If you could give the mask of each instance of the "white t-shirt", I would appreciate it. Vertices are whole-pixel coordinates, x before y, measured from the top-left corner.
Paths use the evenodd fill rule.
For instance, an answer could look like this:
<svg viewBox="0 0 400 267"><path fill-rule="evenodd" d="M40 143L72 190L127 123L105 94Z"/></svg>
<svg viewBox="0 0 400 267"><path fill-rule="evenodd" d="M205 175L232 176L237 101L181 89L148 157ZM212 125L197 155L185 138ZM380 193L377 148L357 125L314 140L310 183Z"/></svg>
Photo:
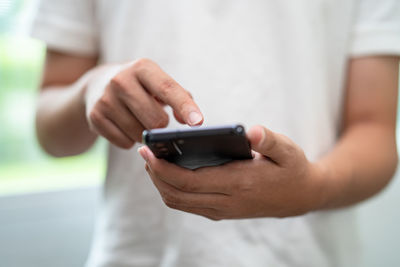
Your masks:
<svg viewBox="0 0 400 267"><path fill-rule="evenodd" d="M43 0L33 28L33 35L45 41L51 49L83 55L99 54L102 62L124 62L146 56L160 64L162 68L193 94L205 117L205 125L241 123L248 127L259 123L288 136L301 146L310 160L315 160L332 148L337 140L340 122L347 61L350 57L377 54L400 54L400 0L228 0L205 0L199 1L177 0ZM306 266L358 266L359 247L352 209L318 212L292 218L280 219L275 218L215 221L167 208L145 172L143 160L137 155L137 145L130 150L122 150L110 145L102 211L97 222L96 233L87 266L179 266L183 267L206 266ZM177 123L172 121L169 127L176 127Z"/></svg>

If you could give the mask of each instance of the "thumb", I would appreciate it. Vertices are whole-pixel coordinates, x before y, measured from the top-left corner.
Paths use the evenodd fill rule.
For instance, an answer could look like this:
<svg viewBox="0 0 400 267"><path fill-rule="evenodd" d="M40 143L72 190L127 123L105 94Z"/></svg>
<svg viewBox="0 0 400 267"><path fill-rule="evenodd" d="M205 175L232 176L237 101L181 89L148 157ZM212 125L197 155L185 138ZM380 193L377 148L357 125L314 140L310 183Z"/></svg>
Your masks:
<svg viewBox="0 0 400 267"><path fill-rule="evenodd" d="M268 129L262 126L258 125L251 128L247 133L247 137L250 143L253 150L271 159L275 162L279 164L285 162L289 156L288 152L293 151L292 143L287 137L280 134L275 133Z"/></svg>

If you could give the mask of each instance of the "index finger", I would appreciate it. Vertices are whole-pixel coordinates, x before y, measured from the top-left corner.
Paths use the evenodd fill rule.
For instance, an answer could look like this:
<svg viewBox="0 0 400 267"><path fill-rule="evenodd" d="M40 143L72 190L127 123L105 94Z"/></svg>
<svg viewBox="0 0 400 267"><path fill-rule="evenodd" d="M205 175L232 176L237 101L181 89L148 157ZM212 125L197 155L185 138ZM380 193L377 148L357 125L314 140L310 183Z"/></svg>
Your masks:
<svg viewBox="0 0 400 267"><path fill-rule="evenodd" d="M137 78L147 91L168 105L189 125L193 126L202 124L203 120L203 116L199 108L192 98L190 94L171 77L167 74L155 63L149 60L145 60L137 70Z"/></svg>

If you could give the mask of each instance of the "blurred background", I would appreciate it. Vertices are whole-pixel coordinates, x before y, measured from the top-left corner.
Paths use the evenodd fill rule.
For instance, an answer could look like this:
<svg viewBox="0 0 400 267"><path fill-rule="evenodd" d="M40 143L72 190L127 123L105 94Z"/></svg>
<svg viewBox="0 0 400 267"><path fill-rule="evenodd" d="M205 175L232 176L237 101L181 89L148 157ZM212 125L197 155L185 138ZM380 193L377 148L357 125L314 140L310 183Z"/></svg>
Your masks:
<svg viewBox="0 0 400 267"><path fill-rule="evenodd" d="M44 58L45 47L43 43L29 38L29 27L37 4L36 0L0 0L0 266L12 267L27 266L82 266L86 258L91 237L99 189L105 169L105 142L100 142L89 152L81 156L57 159L47 156L40 148L35 138L34 123L35 102Z"/></svg>
<svg viewBox="0 0 400 267"><path fill-rule="evenodd" d="M34 125L34 114L36 97L44 58L45 45L39 41L29 38L27 25L31 22L37 4L37 0L0 0L0 266L20 267L25 266L82 266L88 253L99 196L101 192L101 185L105 170L105 142L100 140L90 152L80 156L57 159L47 156L40 148L35 138ZM399 178L395 178L391 184L383 193L359 206L358 210L359 216L358 224L363 247L363 266L376 266L395 267L400 265L400 184Z"/></svg>
<svg viewBox="0 0 400 267"><path fill-rule="evenodd" d="M32 11L37 2L33 0L0 0L0 131L0 194L26 193L30 192L79 186L99 184L103 169L98 167L103 165L103 153L99 153L99 146L83 156L60 159L50 158L41 151L35 139L34 124L34 113L37 90L40 81L41 69L44 58L45 47L43 43L29 38L27 26L32 19ZM56 175L57 179L53 179Z"/></svg>

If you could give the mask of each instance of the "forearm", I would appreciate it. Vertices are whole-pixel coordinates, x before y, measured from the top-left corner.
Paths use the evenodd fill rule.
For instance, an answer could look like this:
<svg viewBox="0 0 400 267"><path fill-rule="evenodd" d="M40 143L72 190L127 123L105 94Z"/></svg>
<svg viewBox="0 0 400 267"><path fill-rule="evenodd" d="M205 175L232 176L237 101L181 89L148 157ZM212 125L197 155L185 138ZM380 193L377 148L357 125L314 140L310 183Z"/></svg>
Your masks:
<svg viewBox="0 0 400 267"><path fill-rule="evenodd" d="M88 77L87 74L75 83L67 86L53 87L46 88L40 92L38 102L36 114L36 129L39 142L44 149L50 154L54 156L62 156L75 155L83 152L90 148L96 139L96 135L90 131L85 114L85 102L84 100L85 88Z"/></svg>
<svg viewBox="0 0 400 267"><path fill-rule="evenodd" d="M395 131L392 126L370 122L361 122L350 127L345 131L332 152L328 154L316 163L323 181L324 187L323 194L322 209L337 208L353 204L363 200L375 194L385 187L391 179L395 171L398 162L395 138Z"/></svg>

